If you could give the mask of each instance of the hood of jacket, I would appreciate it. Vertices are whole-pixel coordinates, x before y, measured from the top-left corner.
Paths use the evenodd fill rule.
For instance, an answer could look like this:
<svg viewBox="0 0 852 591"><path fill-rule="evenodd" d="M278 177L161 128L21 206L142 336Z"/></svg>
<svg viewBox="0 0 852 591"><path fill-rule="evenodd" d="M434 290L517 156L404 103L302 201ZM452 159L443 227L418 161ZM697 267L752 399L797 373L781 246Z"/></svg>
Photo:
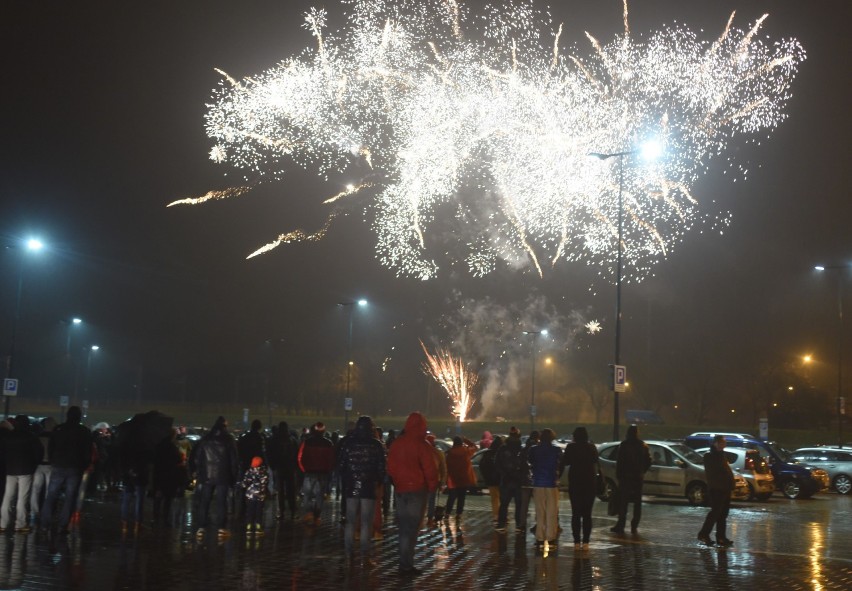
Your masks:
<svg viewBox="0 0 852 591"><path fill-rule="evenodd" d="M405 431L408 435L419 438L425 438L427 430L427 422L424 416L418 412L412 412L408 417L405 424Z"/></svg>

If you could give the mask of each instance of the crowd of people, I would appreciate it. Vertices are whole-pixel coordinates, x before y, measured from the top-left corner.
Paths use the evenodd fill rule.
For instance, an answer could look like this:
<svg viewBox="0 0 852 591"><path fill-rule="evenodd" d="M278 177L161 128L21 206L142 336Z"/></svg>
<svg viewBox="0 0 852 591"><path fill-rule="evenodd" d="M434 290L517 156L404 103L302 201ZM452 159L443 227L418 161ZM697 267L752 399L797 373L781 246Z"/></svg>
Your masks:
<svg viewBox="0 0 852 591"><path fill-rule="evenodd" d="M138 532L144 523L146 499L152 498L151 526L179 526L174 501L194 489L192 509L196 537L228 538L235 527L245 525L246 536L263 536L265 501L274 498L274 519L300 520L306 528L320 524L328 498L341 499L346 561L372 568L371 543L383 537L383 525L393 503L399 539L399 571L403 576L419 574L413 556L420 529L437 527L442 520L462 520L467 493L478 485L471 458L479 448L486 448L479 465L490 495L495 532L504 536L508 530L510 505L514 505L515 533L526 536L530 503L534 505L536 550L555 549L559 532L559 478L567 468L574 550L589 551L593 505L603 486L597 452L585 427L577 427L564 450L556 444L553 429L532 430L524 440L516 426L504 437L486 432L478 444L458 434L447 452L441 452L423 414L411 412L401 433L381 431L369 416L361 416L346 434L329 433L321 421L297 433L283 420L266 435L259 420L252 421L250 429L235 437L222 416L194 446L180 429L170 428L151 441L151 430L127 429L121 432L88 429L81 422L81 409L72 405L61 425L49 418L33 426L24 415L0 423L0 467L5 473L0 510L0 529L26 533L35 527L63 533L73 526L88 490L121 490L120 525L122 532ZM616 467L618 483L617 521L610 531L623 535L630 503L634 505L630 531L637 532L641 518L642 480L652 461L648 449L633 424L619 448ZM719 441L708 456L708 475L711 479L711 511L698 539L711 544L709 534L715 525L718 544L730 545L724 531L731 474Z"/></svg>

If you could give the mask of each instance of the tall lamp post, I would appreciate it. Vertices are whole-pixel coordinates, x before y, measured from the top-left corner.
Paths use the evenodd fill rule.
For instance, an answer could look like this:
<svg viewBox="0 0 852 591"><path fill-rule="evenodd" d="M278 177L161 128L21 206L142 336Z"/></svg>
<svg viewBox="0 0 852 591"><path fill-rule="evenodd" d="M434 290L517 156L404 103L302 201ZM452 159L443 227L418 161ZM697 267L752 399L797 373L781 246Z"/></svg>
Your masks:
<svg viewBox="0 0 852 591"><path fill-rule="evenodd" d="M352 357L353 312L355 305L362 307L367 305L367 300L361 299L356 302L354 301L341 302L337 304L347 310L348 316L347 364L346 369L346 385L344 407L344 435L348 427L349 421L348 419L350 407L350 397L351 369L353 364Z"/></svg>
<svg viewBox="0 0 852 591"><path fill-rule="evenodd" d="M624 177L624 157L640 153L645 160L654 160L660 154L660 146L655 142L647 142L639 149L610 153L590 153L589 155L602 160L607 160L611 158L618 158L619 168L618 213L617 236L616 298L615 350L614 355L614 366L620 366L621 322L622 318L621 305L621 294L623 263L623 228L624 206L623 199ZM620 438L619 430L620 413L619 406L619 392L616 388L615 380L613 380L613 406L614 410L613 417L613 440L617 442Z"/></svg>
<svg viewBox="0 0 852 591"><path fill-rule="evenodd" d="M19 260L17 288L15 310L13 321L11 341L6 369L6 377L11 378L15 378L15 364L16 342L20 313L23 286L24 264L26 252L37 252L43 248L43 244L39 239L31 238L25 243L24 247L16 247L19 251ZM10 396L5 396L5 405L4 416L8 418L10 411Z"/></svg>
<svg viewBox="0 0 852 591"><path fill-rule="evenodd" d="M546 336L549 332L545 329L537 331L523 331L523 334L531 335L532 339L532 352L531 356L532 360L531 383L531 395L530 416L531 430L535 430L535 418L536 414L535 401L535 386L536 352L537 337L541 334Z"/></svg>
<svg viewBox="0 0 852 591"><path fill-rule="evenodd" d="M844 277L843 272L852 268L852 264L826 266L820 265L815 267L816 270L821 272L828 271L837 271L838 275L837 281L838 287L837 295L838 317L838 353L837 376L837 398L836 402L837 408L838 430L838 447L843 447L843 419L845 412L845 408L842 387L843 343L844 328L843 315L843 291Z"/></svg>

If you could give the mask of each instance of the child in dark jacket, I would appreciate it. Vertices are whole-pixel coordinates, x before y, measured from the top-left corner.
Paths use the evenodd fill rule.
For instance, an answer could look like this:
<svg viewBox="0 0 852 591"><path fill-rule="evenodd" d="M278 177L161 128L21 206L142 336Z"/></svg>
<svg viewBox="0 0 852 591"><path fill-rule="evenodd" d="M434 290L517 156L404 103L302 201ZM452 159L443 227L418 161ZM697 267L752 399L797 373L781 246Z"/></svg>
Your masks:
<svg viewBox="0 0 852 591"><path fill-rule="evenodd" d="M264 505L268 490L269 476L267 467L260 456L255 456L251 461L251 466L243 475L239 485L245 489L246 511L246 532L258 535L263 535L262 520Z"/></svg>

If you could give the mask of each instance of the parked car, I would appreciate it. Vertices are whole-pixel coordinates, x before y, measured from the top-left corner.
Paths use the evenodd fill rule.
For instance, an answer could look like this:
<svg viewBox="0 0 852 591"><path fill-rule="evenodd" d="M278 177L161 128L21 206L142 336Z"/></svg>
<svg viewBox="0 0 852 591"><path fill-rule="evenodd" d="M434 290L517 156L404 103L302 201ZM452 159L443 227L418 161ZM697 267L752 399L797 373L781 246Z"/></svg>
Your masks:
<svg viewBox="0 0 852 591"><path fill-rule="evenodd" d="M801 448L791 453L793 459L824 469L828 474L832 488L841 494L849 494L852 489L852 449L821 446L817 447Z"/></svg>
<svg viewBox="0 0 852 591"><path fill-rule="evenodd" d="M691 505L701 505L707 502L707 485L702 456L693 449L681 443L666 441L646 441L652 457L652 464L643 481L643 494L669 496L685 497ZM616 464L619 442L609 442L598 445L601 470L605 480L604 493L598 498L608 501L613 490L617 487ZM748 484L740 474L731 498L738 500L745 499L749 497Z"/></svg>
<svg viewBox="0 0 852 591"><path fill-rule="evenodd" d="M758 450L767 461L774 478L776 489L780 490L788 499L809 498L814 494L829 487L830 481L827 472L823 469L805 464L792 459L789 452L774 442L767 442L748 434L738 433L716 433L701 432L692 434L685 438L684 443L694 449L709 447L712 443L714 436L718 434L726 437L728 448L739 447L754 449Z"/></svg>
<svg viewBox="0 0 852 591"><path fill-rule="evenodd" d="M746 448L728 447L724 451L729 464L733 470L743 476L749 489L748 499L764 501L771 497L775 488L774 479L767 461L760 454L758 450ZM702 455L708 452L710 448L702 448L695 451Z"/></svg>

